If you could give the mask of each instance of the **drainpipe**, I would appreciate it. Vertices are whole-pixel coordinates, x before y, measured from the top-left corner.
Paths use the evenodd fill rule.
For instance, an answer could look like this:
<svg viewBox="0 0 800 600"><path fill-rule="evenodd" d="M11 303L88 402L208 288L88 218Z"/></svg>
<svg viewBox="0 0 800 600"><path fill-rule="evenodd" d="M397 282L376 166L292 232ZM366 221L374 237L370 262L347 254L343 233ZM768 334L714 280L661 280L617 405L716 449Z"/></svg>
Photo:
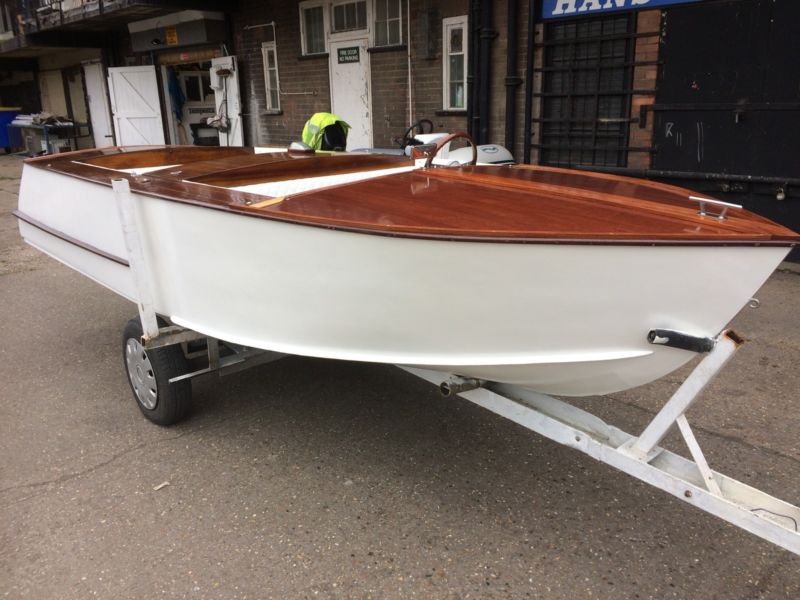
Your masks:
<svg viewBox="0 0 800 600"><path fill-rule="evenodd" d="M479 103L479 91L480 85L478 75L479 35L480 0L471 0L468 27L469 34L468 39L468 60L467 87L468 91L467 108L467 132L474 138L478 137L480 118L477 114L476 107ZM445 55L442 60L447 60Z"/></svg>
<svg viewBox="0 0 800 600"><path fill-rule="evenodd" d="M529 0L527 50L525 82L525 114L524 121L523 162L530 165L531 159L532 113L533 91L534 55L534 38L536 22L536 4L535 0Z"/></svg>
<svg viewBox="0 0 800 600"><path fill-rule="evenodd" d="M412 62L411 45L411 20L410 1L407 0L406 4L407 8L407 47L408 91L408 121L409 126L414 123L413 102Z"/></svg>
<svg viewBox="0 0 800 600"><path fill-rule="evenodd" d="M506 91L506 113L505 136L505 145L513 155L515 150L516 104L516 88L523 82L517 75L517 0L508 0L507 25L507 69L505 81Z"/></svg>
<svg viewBox="0 0 800 600"><path fill-rule="evenodd" d="M481 8L480 49L480 85L479 112L480 120L477 143L482 144L488 143L489 127L491 61L491 43L496 33L492 29L492 8L493 2L489 0L482 0L479 4Z"/></svg>

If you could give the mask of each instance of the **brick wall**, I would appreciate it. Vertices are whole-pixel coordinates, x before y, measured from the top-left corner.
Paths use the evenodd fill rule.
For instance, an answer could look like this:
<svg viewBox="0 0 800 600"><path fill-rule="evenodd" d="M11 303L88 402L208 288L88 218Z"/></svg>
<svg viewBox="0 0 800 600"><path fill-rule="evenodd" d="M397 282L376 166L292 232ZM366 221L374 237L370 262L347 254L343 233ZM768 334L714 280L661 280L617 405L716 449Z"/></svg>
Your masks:
<svg viewBox="0 0 800 600"><path fill-rule="evenodd" d="M298 139L307 118L316 111L330 111L329 57L302 57L298 1L284 2L257 0L240 0L237 11L231 14L235 54L239 62L242 99L247 143L259 145L284 145ZM469 0L448 0L434 3L422 0L410 0L413 120L426 118L434 121L435 131L452 131L466 129L466 114L442 114L442 18L469 14ZM403 46L388 51L381 49L370 52L373 129L373 142L376 147L392 147L394 138L400 136L409 125L408 97L407 10L403 8ZM268 114L266 106L261 43L271 39L271 27L243 29L247 26L263 24L275 20L277 49L281 92L281 114ZM493 75L493 94L501 94L493 104L493 140L502 142L504 123L505 92L503 82L505 66L504 50L494 50L493 55L498 66ZM523 55L520 68L525 67Z"/></svg>
<svg viewBox="0 0 800 600"><path fill-rule="evenodd" d="M443 110L442 19L469 14L469 0L446 0L436 3L420 1L412 2L412 27L411 31L413 68L412 79L414 106L414 121L425 118L434 122L434 131L450 131L465 130L467 126L466 114L443 114Z"/></svg>
<svg viewBox="0 0 800 600"><path fill-rule="evenodd" d="M635 57L635 63L653 63L636 66L634 70L633 81L633 89L643 93L633 94L631 106L631 119L638 119L642 105L652 105L655 101L655 94L657 83L660 33L661 27L661 10L648 10L637 13L637 32L640 36L636 38ZM646 127L641 129L637 121L633 121L630 126L629 137L629 147L647 149L652 147L654 119L649 116ZM646 169L651 167L652 153L640 151L628 151L628 167L634 169ZM642 36L651 32L651 36Z"/></svg>
<svg viewBox="0 0 800 600"><path fill-rule="evenodd" d="M317 111L330 111L330 89L327 56L302 57L298 2L266 2L262 0L240 0L237 11L231 14L235 52L238 58L246 140L246 144L283 146L300 139L303 126L308 117ZM244 29L245 26L265 24L274 20L276 24L276 42L281 92L281 114L270 114L267 110L261 44L271 39L271 27Z"/></svg>
<svg viewBox="0 0 800 600"><path fill-rule="evenodd" d="M329 60L327 56L302 57L298 2L270 2L262 0L241 0L237 11L232 14L234 51L239 60L242 98L247 142L259 145L284 145L298 139L305 121L313 112L330 110ZM410 0L410 11L403 11L403 42L407 41L406 15L410 12L412 120L431 119L436 131L467 130L466 112L447 113L442 111L442 19L469 14L469 0L446 0L438 2ZM395 50L370 52L373 129L373 139L375 147L392 147L394 138L400 136L409 125L408 48L404 45ZM493 9L493 29L497 32L491 48L492 60L489 141L505 144L506 101L507 3L495 2ZM271 28L263 27L244 30L244 26L268 23L276 21L276 35L281 91L281 114L268 114L266 107L261 44L271 38ZM518 57L516 75L522 79L525 70L528 4L523 0L518 6ZM522 157L524 118L524 84L512 88L517 100L515 157Z"/></svg>
<svg viewBox="0 0 800 600"><path fill-rule="evenodd" d="M400 137L408 126L408 62L406 45L397 50L370 52L372 93L373 143L374 147L396 147L393 138Z"/></svg>

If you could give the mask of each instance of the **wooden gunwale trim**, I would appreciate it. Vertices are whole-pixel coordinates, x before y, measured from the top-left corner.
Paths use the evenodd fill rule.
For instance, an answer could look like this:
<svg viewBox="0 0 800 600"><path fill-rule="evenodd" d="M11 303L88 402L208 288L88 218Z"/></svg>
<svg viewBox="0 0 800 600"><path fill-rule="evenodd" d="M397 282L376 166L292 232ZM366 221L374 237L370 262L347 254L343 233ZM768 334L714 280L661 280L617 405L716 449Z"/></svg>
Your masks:
<svg viewBox="0 0 800 600"><path fill-rule="evenodd" d="M12 213L16 218L42 231L66 242L81 248L91 253L126 267L130 266L128 261L122 258L104 251L94 246L81 241L69 235L48 226L43 223L18 210L14 210Z"/></svg>
<svg viewBox="0 0 800 600"><path fill-rule="evenodd" d="M110 187L112 179L127 179L130 183L132 191L146 196L286 223L318 227L333 230L401 238L472 242L636 246L772 246L793 247L800 243L800 236L762 234L744 239L739 235L716 235L711 238L700 239L679 235L643 236L639 234L603 234L599 236L566 236L556 233L549 235L538 233L532 235L527 232L491 232L472 230L460 230L457 235L438 228L401 226L396 228L349 222L333 222L330 218L305 215L254 208L250 205L262 202L270 197L196 183L158 177L155 173L138 176L115 171L114 177L73 161L79 157L83 160L108 154L109 150L83 150L54 157L41 157L25 161L33 166ZM639 179L627 178L638 184ZM161 189L154 189L159 183Z"/></svg>

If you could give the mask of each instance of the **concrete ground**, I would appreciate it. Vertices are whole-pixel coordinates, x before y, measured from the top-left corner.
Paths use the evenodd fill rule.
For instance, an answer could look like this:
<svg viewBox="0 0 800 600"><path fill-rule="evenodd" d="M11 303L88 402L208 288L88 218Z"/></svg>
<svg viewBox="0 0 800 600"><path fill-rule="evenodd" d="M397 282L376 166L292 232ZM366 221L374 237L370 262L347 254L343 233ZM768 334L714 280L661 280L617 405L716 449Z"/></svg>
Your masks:
<svg viewBox="0 0 800 600"><path fill-rule="evenodd" d="M209 378L194 382L194 412L186 422L168 429L149 424L136 409L122 369L120 332L136 307L22 243L13 216L21 166L18 157L0 157L0 584L0 598L500 598L800 599L800 559L572 450L557 445L461 400L443 400L434 388L393 367L292 358L221 379ZM796 503L800 502L800 414L796 403L800 380L800 275L786 266L760 290L761 309L743 311L734 324L750 341L689 416L714 468ZM683 371L637 391L582 402L624 429L638 431L677 384ZM674 435L667 444L681 449Z"/></svg>

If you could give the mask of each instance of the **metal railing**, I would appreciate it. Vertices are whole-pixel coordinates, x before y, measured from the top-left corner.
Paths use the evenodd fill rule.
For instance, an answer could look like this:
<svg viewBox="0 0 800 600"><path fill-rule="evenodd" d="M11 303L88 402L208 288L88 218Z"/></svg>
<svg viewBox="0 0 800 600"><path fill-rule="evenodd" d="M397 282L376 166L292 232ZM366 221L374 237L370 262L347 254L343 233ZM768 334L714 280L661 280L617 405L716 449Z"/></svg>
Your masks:
<svg viewBox="0 0 800 600"><path fill-rule="evenodd" d="M107 8L113 8L119 0L6 0L0 2L4 14L14 27L14 30L19 36L62 25L66 21L78 20L92 14L102 14Z"/></svg>

